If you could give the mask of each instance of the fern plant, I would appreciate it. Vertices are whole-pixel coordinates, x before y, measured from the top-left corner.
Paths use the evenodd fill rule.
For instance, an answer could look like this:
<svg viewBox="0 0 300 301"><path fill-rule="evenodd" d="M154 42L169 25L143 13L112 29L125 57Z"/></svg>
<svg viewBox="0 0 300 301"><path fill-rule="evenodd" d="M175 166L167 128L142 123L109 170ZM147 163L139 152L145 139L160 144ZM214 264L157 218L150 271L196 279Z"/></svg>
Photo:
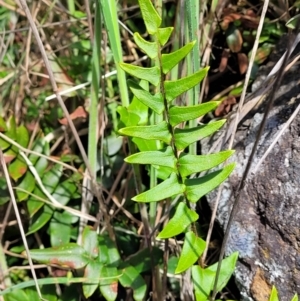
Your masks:
<svg viewBox="0 0 300 301"><path fill-rule="evenodd" d="M191 268L196 300L208 300L216 272L216 264L205 268L195 264L205 248L205 241L196 233L198 214L192 207L203 196L216 187L227 178L234 168L234 163L216 171L209 172L232 155L233 151L226 151L215 154L197 156L188 153L187 148L201 139L213 134L224 125L225 120L214 121L206 125L191 126L189 122L197 119L218 107L219 101L190 106L177 106L176 99L201 82L208 72L208 68L202 69L187 77L172 81L167 80L169 72L181 62L195 47L195 42L191 42L173 53L163 53L162 49L171 37L173 27L160 27L161 19L150 0L140 0L139 2L147 31L152 38L149 42L136 33L134 35L135 42L149 58L157 61L157 66L147 68L121 63L117 66L140 81L130 80L128 85L134 97L129 106L120 106L118 110L122 127L118 134L130 137L139 151L126 158L127 162L134 164L146 164L155 170L160 183L152 188L140 193L132 199L137 202L153 204L170 200L175 207L174 213L157 237L162 240L174 237L180 234L184 236L184 242L175 273L182 273ZM118 293L118 285L132 288L134 300L145 300L147 287L141 273L151 271L151 265L161 264L162 253L159 248L153 247L150 254L150 249L143 249L129 257L122 259L115 243L105 234L99 235L86 226L81 245L70 242L69 238L65 241L58 243L54 241L51 248L32 250L30 254L33 259L41 263L52 264L72 270L77 277L63 277L40 279L39 283L44 290L46 284L58 283L71 285L71 289L66 289L59 300L71 300L74 296L73 283L81 283L84 296L88 298L97 290L107 300L116 300ZM25 186L26 192L19 190L19 200L27 201L27 206L32 219L28 233L33 233L50 221L66 221L68 216L54 210L39 200L47 198L32 181L34 176L28 171L28 162L22 162L16 149L16 160L20 159L25 171L16 178L17 186ZM62 167L54 165L48 177L44 172L48 166L41 158L28 156L37 171L49 193L56 196L59 188L73 193L60 201L65 205L72 198L76 197L77 193L61 182ZM221 290L226 284L234 269L238 254L234 253L223 261L217 289ZM32 280L15 285L0 293L7 300L21 293L26 297L32 294ZM19 141L8 134L17 132L15 125L6 125L0 119L0 125L7 136ZM36 145L38 151L48 154L48 144ZM26 177L30 178L31 187L22 183ZM5 145L1 147L7 153L12 144ZM207 174L196 177L191 176L203 172ZM18 142L27 148L28 142ZM55 287L51 294L55 295ZM67 226L74 222L69 221ZM57 231L55 237L59 238ZM71 181L65 184L71 185Z"/></svg>
<svg viewBox="0 0 300 301"><path fill-rule="evenodd" d="M180 234L184 234L184 242L175 273L181 273L192 267L192 276L197 300L207 300L209 295L215 275L216 265L203 270L199 265L193 266L205 249L205 242L197 235L195 224L198 219L198 214L193 208L192 204L197 202L203 196L221 184L230 174L234 168L234 163L228 165L221 169L196 177L191 177L191 175L210 170L226 160L234 153L230 150L208 155L192 155L187 152L187 147L205 137L211 135L221 128L225 120L215 121L205 125L190 127L189 122L198 118L213 110L218 106L220 102L211 102L190 106L176 106L176 99L192 88L200 83L207 74L209 68L204 68L186 77L175 80L167 80L169 72L183 60L192 50L196 42L190 42L175 52L163 54L162 49L168 41L173 31L172 27L161 27L161 18L153 6L150 0L139 0L142 16L148 33L151 37L151 41L147 41L138 33L134 33L134 41L150 59L154 59L158 62L154 67L146 68L120 62L120 67L130 75L141 81L131 80L127 83L134 96L132 103L126 108L120 106L119 111L124 128L119 129L119 134L130 137L140 150L125 159L126 162L133 164L146 164L156 168L162 181L158 185L135 196L133 200L140 203L150 203L168 200L179 200L174 214L158 235L157 238L164 239L175 237ZM218 290L222 289L233 271L237 257L236 252L230 257L224 260L220 279L218 283ZM149 123L153 120L148 111L161 117L156 118L159 122Z"/></svg>

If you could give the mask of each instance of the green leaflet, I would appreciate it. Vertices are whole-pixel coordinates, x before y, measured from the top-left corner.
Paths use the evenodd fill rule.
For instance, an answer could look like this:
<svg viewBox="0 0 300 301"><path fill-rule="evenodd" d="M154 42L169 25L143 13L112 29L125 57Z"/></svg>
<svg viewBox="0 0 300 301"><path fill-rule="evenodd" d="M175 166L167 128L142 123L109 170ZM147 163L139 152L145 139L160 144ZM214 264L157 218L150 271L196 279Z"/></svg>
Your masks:
<svg viewBox="0 0 300 301"><path fill-rule="evenodd" d="M146 68L124 63L119 63L120 67L126 72L133 76L137 77L137 78L145 80L156 86L159 84L160 78L160 72L159 68L155 66L156 67Z"/></svg>
<svg viewBox="0 0 300 301"><path fill-rule="evenodd" d="M175 157L171 147L167 147L166 149L157 151L147 151L134 154L126 158L125 161L132 164L150 164L155 165L166 166L171 168L175 170L177 161Z"/></svg>
<svg viewBox="0 0 300 301"><path fill-rule="evenodd" d="M186 270L192 266L198 259L203 252L205 248L206 244L204 240L198 237L192 231L188 231L185 235L184 243L177 267L175 271L176 274L184 272Z"/></svg>
<svg viewBox="0 0 300 301"><path fill-rule="evenodd" d="M168 123L164 121L156 125L144 126L138 126L126 127L119 130L119 134L128 136L141 138L149 140L160 140L168 144L170 143L172 137L168 129Z"/></svg>
<svg viewBox="0 0 300 301"><path fill-rule="evenodd" d="M178 169L182 177L185 177L194 173L203 171L211 169L215 167L229 158L234 152L233 150L227 150L229 151L225 151L213 154L205 155L196 155L182 154L178 161Z"/></svg>
<svg viewBox="0 0 300 301"><path fill-rule="evenodd" d="M132 140L137 146L140 151L148 151L157 150L157 146L156 142L158 141L154 140L147 140L140 138L133 138Z"/></svg>
<svg viewBox="0 0 300 301"><path fill-rule="evenodd" d="M194 211L188 208L186 204L184 202L180 202L176 209L174 216L172 217L168 223L160 233L159 232L158 238L163 239L173 237L184 232L189 225L194 222L198 219L198 214Z"/></svg>
<svg viewBox="0 0 300 301"><path fill-rule="evenodd" d="M166 95L167 102L171 101L177 97L195 86L201 82L207 74L209 69L210 68L206 67L191 75L184 78L172 81L165 81L164 84L165 91Z"/></svg>
<svg viewBox="0 0 300 301"><path fill-rule="evenodd" d="M154 42L150 42L142 38L139 33L134 33L134 41L136 42L137 46L141 48L151 59L153 59L157 57L157 44Z"/></svg>
<svg viewBox="0 0 300 301"><path fill-rule="evenodd" d="M233 170L235 166L235 163L233 163L228 165L222 169L211 173L202 177L198 178L190 179L185 180L186 190L186 194L187 198L189 201L194 203L198 201L201 197L208 193L221 184L222 182L226 180Z"/></svg>
<svg viewBox="0 0 300 301"><path fill-rule="evenodd" d="M204 269L196 265L192 267L192 279L195 291L196 301L205 301L209 300L209 295L213 288L214 281L218 263L217 263L205 269ZM238 256L238 252L234 252L228 257L222 260L222 264L217 287L217 291L221 291L225 286L229 280L231 276L234 271L236 263Z"/></svg>
<svg viewBox="0 0 300 301"><path fill-rule="evenodd" d="M216 132L219 128L221 128L226 121L227 120L219 120L219 121L208 123L210 124L200 126L193 128L180 129L178 128L175 129L175 144L178 150L182 150L184 149L191 144L206 137L211 135Z"/></svg>
<svg viewBox="0 0 300 301"><path fill-rule="evenodd" d="M161 93L156 93L158 94L153 95L134 82L132 81L128 81L128 84L132 92L137 99L150 108L158 114L160 114L163 112L164 108L163 98Z"/></svg>
<svg viewBox="0 0 300 301"><path fill-rule="evenodd" d="M181 184L178 183L177 175L173 172L169 178L153 188L134 197L134 198L131 199L138 202L156 202L184 192L185 188L185 185Z"/></svg>
<svg viewBox="0 0 300 301"><path fill-rule="evenodd" d="M139 0L139 4L142 14L145 25L147 29L147 32L152 35L156 33L161 23L161 18L152 4L151 1L145 1Z"/></svg>
<svg viewBox="0 0 300 301"><path fill-rule="evenodd" d="M278 292L276 288L276 287L273 286L272 289L271 294L269 300L270 301L279 301Z"/></svg>
<svg viewBox="0 0 300 301"><path fill-rule="evenodd" d="M203 104L192 106L184 107L176 106L172 106L169 111L170 124L174 127L175 126L183 122L195 119L206 114L207 113L214 110L220 103L220 102L211 101Z"/></svg>
<svg viewBox="0 0 300 301"><path fill-rule="evenodd" d="M158 39L161 46L164 46L166 44L170 37L174 29L173 27L167 27L165 28L158 28Z"/></svg>
<svg viewBox="0 0 300 301"><path fill-rule="evenodd" d="M163 73L166 74L182 60L191 50L194 46L195 45L195 41L194 41L187 44L178 50L171 53L166 54L162 54L162 59Z"/></svg>

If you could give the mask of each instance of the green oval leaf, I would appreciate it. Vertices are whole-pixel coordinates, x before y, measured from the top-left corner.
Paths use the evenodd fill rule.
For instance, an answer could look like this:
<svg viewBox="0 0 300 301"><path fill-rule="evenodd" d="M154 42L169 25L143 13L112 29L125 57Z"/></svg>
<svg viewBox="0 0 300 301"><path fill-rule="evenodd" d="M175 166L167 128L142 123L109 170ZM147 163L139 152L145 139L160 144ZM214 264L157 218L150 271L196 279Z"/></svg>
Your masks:
<svg viewBox="0 0 300 301"><path fill-rule="evenodd" d="M205 195L221 184L221 183L227 179L234 169L236 163L232 163L223 168L223 169L210 173L209 174L199 178L190 179L186 179L185 181L186 189L186 196L189 201L194 203L198 201L201 197Z"/></svg>
<svg viewBox="0 0 300 301"><path fill-rule="evenodd" d="M165 95L168 102L171 101L177 97L190 89L200 83L207 74L208 73L209 67L207 67L200 70L192 75L178 80L170 81L164 81Z"/></svg>
<svg viewBox="0 0 300 301"><path fill-rule="evenodd" d="M20 178L26 173L27 169L27 165L25 161L21 155L19 153L12 163L8 166L8 170L10 175L14 181L16 181Z"/></svg>
<svg viewBox="0 0 300 301"><path fill-rule="evenodd" d="M157 56L158 51L157 50L157 44L154 42L150 42L141 37L139 33L135 32L133 36L134 40L138 47L144 51L147 55L148 56L152 59L156 58Z"/></svg>
<svg viewBox="0 0 300 301"><path fill-rule="evenodd" d="M46 205L44 205L33 217L31 221L31 223L28 230L27 235L31 234L36 232L48 223L48 222L51 218L53 214L53 210L50 206ZM40 202L40 203L44 204L41 202Z"/></svg>
<svg viewBox="0 0 300 301"><path fill-rule="evenodd" d="M145 297L147 289L147 287L144 280L141 276L136 270L135 268L125 263L120 267L120 273L123 273L122 274L119 279L119 282L125 287L130 287L133 291L133 296L135 301L143 301Z"/></svg>
<svg viewBox="0 0 300 301"><path fill-rule="evenodd" d="M209 102L197 105L184 107L182 106L172 106L169 111L169 115L170 123L173 127L183 122L195 119L206 114L207 113L214 110L220 103L221 102L212 101L210 102Z"/></svg>
<svg viewBox="0 0 300 301"><path fill-rule="evenodd" d="M44 173L48 166L48 160L44 157L40 157L39 159L38 157L36 161L34 157L35 163L33 163L36 170L40 176L41 177L42 177ZM50 152L50 148L48 143L47 142L44 146L44 149L43 153L48 156Z"/></svg>
<svg viewBox="0 0 300 301"><path fill-rule="evenodd" d="M181 48L176 51L172 52L173 53L162 54L162 69L164 74L168 73L168 72L180 62L191 50L194 46L196 42L197 41L194 41L187 44Z"/></svg>
<svg viewBox="0 0 300 301"><path fill-rule="evenodd" d="M97 258L99 254L98 241L98 236L97 232L92 230L89 226L86 226L83 231L82 238L82 245L85 250L91 257L96 258Z"/></svg>
<svg viewBox="0 0 300 301"><path fill-rule="evenodd" d="M52 193L55 189L59 183L62 175L63 170L63 166L60 164L55 164L53 167L46 172L44 174L42 178L42 182L49 193Z"/></svg>
<svg viewBox="0 0 300 301"><path fill-rule="evenodd" d="M31 172L27 172L25 175L25 176L17 187L16 192L18 200L18 201L22 201L27 199L30 193L34 190L36 181L32 173ZM25 192L17 189L19 188L25 190L27 191Z"/></svg>
<svg viewBox="0 0 300 301"><path fill-rule="evenodd" d="M161 18L151 2L152 1L146 0L139 0L139 3L145 25L147 29L147 32L152 35L156 33L161 24Z"/></svg>
<svg viewBox="0 0 300 301"><path fill-rule="evenodd" d="M159 68L155 66L156 67L147 68L133 65L124 63L119 63L120 67L126 72L133 76L137 77L137 78L145 80L149 82L155 86L159 86L158 85L160 81L160 72Z"/></svg>
<svg viewBox="0 0 300 301"><path fill-rule="evenodd" d="M30 250L30 254L33 260L43 263L48 264L53 264L58 265L62 267L67 267L73 269L77 269L85 267L90 261L89 256L86 252L83 247L80 246L75 243L70 243L63 246L53 248L39 249Z"/></svg>
<svg viewBox="0 0 300 301"><path fill-rule="evenodd" d="M156 151L150 151L140 152L132 155L126 158L125 161L132 164L147 164L165 166L175 169L176 167L176 163L177 161L175 157L171 147L167 147L167 148L162 150Z"/></svg>
<svg viewBox="0 0 300 301"><path fill-rule="evenodd" d="M99 254L98 257L100 262L104 264L108 265L111 267L117 267L119 264L121 259L118 251L115 245L107 235L102 235L98 237Z"/></svg>
<svg viewBox="0 0 300 301"><path fill-rule="evenodd" d="M11 116L8 121L7 124L7 130L5 134L8 137L13 140L16 140L17 138L17 128L16 121L14 116Z"/></svg>
<svg viewBox="0 0 300 301"><path fill-rule="evenodd" d="M69 212L65 211L61 212L56 211L55 213L54 211L53 217L50 222L49 229L50 238L51 244L52 247L61 246L66 244L70 242L71 234L71 230L72 216Z"/></svg>
<svg viewBox="0 0 300 301"><path fill-rule="evenodd" d="M84 276L87 280L82 285L83 293L85 297L85 298L89 298L95 291L97 288L99 284L99 280L100 270L103 264L97 261L90 261L92 262L88 263L84 270Z"/></svg>
<svg viewBox="0 0 300 301"><path fill-rule="evenodd" d="M105 299L105 300L110 301L115 301L117 297L118 289L118 279L120 275L116 267L102 266L100 273L101 280L99 284L99 288L101 293Z"/></svg>
<svg viewBox="0 0 300 301"><path fill-rule="evenodd" d="M145 248L141 249L136 253L129 256L129 257L124 261L135 268L139 274L143 272L151 271L151 268L154 264L155 266L162 263L163 259L163 251L159 248L155 246L154 245L150 253L149 248Z"/></svg>
<svg viewBox="0 0 300 301"><path fill-rule="evenodd" d="M67 205L67 204L71 198L78 198L77 191L78 193L78 186L77 186L75 181L71 178L69 178L58 185L55 189L52 195L54 199L56 199L59 203L63 205Z"/></svg>
<svg viewBox="0 0 300 301"><path fill-rule="evenodd" d="M28 146L29 140L29 134L27 128L24 126L19 126L17 129L16 134L17 132L17 137L16 142L25 148Z"/></svg>
<svg viewBox="0 0 300 301"><path fill-rule="evenodd" d="M185 188L184 184L179 184L178 181L176 173L172 173L169 178L153 188L134 197L134 198L131 199L138 202L156 202L184 192Z"/></svg>
<svg viewBox="0 0 300 301"><path fill-rule="evenodd" d="M229 151L225 151L214 154L204 155L194 155L184 154L179 158L178 163L178 169L182 177L185 177L194 173L195 173L211 169L217 166L221 163L228 159L234 152L233 150L227 150Z"/></svg>
<svg viewBox="0 0 300 301"><path fill-rule="evenodd" d="M119 134L129 136L141 138L148 140L159 140L163 141L168 144L169 144L172 138L172 137L169 131L167 122L164 121L156 125L146 126L138 126L126 127L119 130Z"/></svg>
<svg viewBox="0 0 300 301"><path fill-rule="evenodd" d="M18 154L15 160L10 164L8 168L10 176L16 181L20 178L26 173L27 169L27 165L25 161L22 156ZM21 126L17 128L16 133L16 142L18 143L22 146L26 148L29 142L29 135L28 131L25 126Z"/></svg>
<svg viewBox="0 0 300 301"><path fill-rule="evenodd" d="M198 214L194 211L188 208L186 204L184 202L180 202L176 209L174 216L172 217L168 223L160 233L159 232L158 238L163 239L173 237L184 232L189 225L194 222L198 219Z"/></svg>
<svg viewBox="0 0 300 301"><path fill-rule="evenodd" d="M226 121L227 120L220 120L218 121L212 122L206 125L199 126L194 128L188 128L182 129L176 128L175 131L175 144L177 148L179 151L184 149L191 144L206 137L211 135L217 131L217 130L223 126Z"/></svg>
<svg viewBox="0 0 300 301"><path fill-rule="evenodd" d="M204 240L198 237L191 231L190 231L185 234L185 238L182 250L177 267L175 271L175 274L181 273L183 272L192 266L198 259L205 249L206 244Z"/></svg>
<svg viewBox="0 0 300 301"><path fill-rule="evenodd" d="M43 139L37 139L34 144L34 146L32 150L37 153L42 153L46 155L49 155L50 151L49 147L49 143L45 141L45 139L41 138ZM42 158L37 155L31 153L28 158L34 166L39 158L42 159ZM40 173L39 174L40 176Z"/></svg>
<svg viewBox="0 0 300 301"><path fill-rule="evenodd" d="M43 205L44 207L44 202L41 201L41 199L47 199L47 198L37 185L36 186L33 193L29 198L27 202L27 207L29 214L30 217L33 217L38 211Z"/></svg>

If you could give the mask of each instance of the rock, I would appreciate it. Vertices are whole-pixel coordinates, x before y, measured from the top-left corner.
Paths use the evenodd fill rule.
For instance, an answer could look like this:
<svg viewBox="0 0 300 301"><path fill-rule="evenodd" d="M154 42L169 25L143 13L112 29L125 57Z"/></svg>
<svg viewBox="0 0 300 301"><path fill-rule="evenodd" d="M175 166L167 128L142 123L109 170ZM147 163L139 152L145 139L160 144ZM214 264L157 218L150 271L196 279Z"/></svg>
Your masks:
<svg viewBox="0 0 300 301"><path fill-rule="evenodd" d="M236 283L241 292L242 300L251 300L264 301L269 299L272 285L276 285L281 301L289 301L295 293L300 294L300 154L300 116L297 116L275 145L255 174L253 171L259 160L265 153L268 147L300 102L300 67L297 63L285 76L277 92L274 106L268 118L267 123L252 165L252 171L248 178L246 186L243 191L239 206L239 210L232 226L226 251L227 255L235 251L239 251L240 255L235 274ZM227 223L233 200L230 195L235 192L253 146L265 107L263 103L260 109L248 115L239 126L233 149L237 150L231 161L237 162L237 167L229 180L225 183L218 211L217 220L224 229ZM284 37L279 43L271 58L270 62L261 72L268 73L285 50L288 38ZM211 208L215 199L216 191L207 196ZM298 47L294 53L299 53Z"/></svg>

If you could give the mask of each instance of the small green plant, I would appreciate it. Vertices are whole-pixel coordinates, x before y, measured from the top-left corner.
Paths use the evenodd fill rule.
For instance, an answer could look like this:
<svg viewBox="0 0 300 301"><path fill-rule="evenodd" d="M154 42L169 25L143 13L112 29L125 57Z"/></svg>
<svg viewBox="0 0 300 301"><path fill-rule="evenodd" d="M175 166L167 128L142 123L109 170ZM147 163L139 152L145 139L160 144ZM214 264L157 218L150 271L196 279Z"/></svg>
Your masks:
<svg viewBox="0 0 300 301"><path fill-rule="evenodd" d="M121 68L130 75L139 79L139 83L133 80L128 81L129 87L135 98L127 108L120 106L119 111L124 127L118 131L122 135L132 137L139 150L125 159L126 162L134 164L147 164L157 169L157 173L162 181L157 185L135 196L133 200L140 203L150 203L168 200L177 202L175 212L156 238L163 239L173 238L180 234L184 234L184 242L175 273L182 273L192 267L192 275L195 293L197 300L207 300L211 291L216 271L215 264L205 269L195 264L205 249L205 242L200 238L195 229L198 215L193 208L192 204L198 202L200 198L221 184L230 174L234 168L234 164L230 164L221 169L194 178L190 175L210 170L226 160L232 155L234 151L224 151L219 153L206 155L190 155L186 150L190 145L205 137L211 135L221 128L225 120L214 121L208 124L191 127L188 122L196 119L215 109L221 102L211 102L190 106L176 106L176 99L192 88L200 83L207 74L208 68L202 69L189 76L175 80L167 80L168 73L187 56L195 45L193 41L172 53L162 53L162 49L170 38L173 28L169 27L165 28L160 27L162 21L150 0L140 0L139 3L148 34L152 37L150 42L141 37L139 33L134 34L135 42L151 59L155 59L157 63L154 67L146 68L124 63L120 63ZM218 292L225 286L234 269L237 258L237 252L224 260L218 285ZM149 122L155 119L159 122ZM149 84L155 87L149 88ZM154 90L155 94L150 92Z"/></svg>
<svg viewBox="0 0 300 301"><path fill-rule="evenodd" d="M69 243L53 248L31 250L30 254L33 259L39 262L51 265L55 264L58 267L72 271L73 274L62 277L38 279L38 283L44 288L55 283L71 285L77 283L82 283L82 291L85 298L89 298L98 288L103 297L107 300L116 300L118 292L118 283L133 290L133 294L134 300L143 300L146 293L147 287L143 278L140 274L150 270L151 261L149 255L149 250L145 249L126 260L122 262L119 252L114 244L107 235L99 235L88 226L83 230L82 244ZM31 287L34 285L34 281L25 281L0 292L0 296L3 294L6 301L15 300L14 297L21 293L25 296L30 296ZM72 300L74 297L72 290L65 290L59 300ZM161 257L160 250L155 248L156 259ZM51 295L55 296L55 287L50 287ZM23 300L39 300L36 294L36 299L27 299L27 297ZM159 264L155 260L154 264Z"/></svg>
<svg viewBox="0 0 300 301"><path fill-rule="evenodd" d="M64 174L62 162L68 162L67 156L62 156L57 163L49 163L46 157L50 156L50 148L49 143L46 139L41 137L36 139L30 155L27 155L25 151L29 143L29 133L24 125L17 126L13 115L6 121L0 117L0 146L3 152L5 160L9 164L8 169L10 176L14 181L17 200L26 202L28 213L30 218L28 234L35 233L50 221L50 236L52 246L69 242L71 235L71 225L78 220L72 218L72 214L68 212L60 212L55 210L55 208L62 208L67 205L71 199L78 199L80 195L77 182L83 177L80 173L74 173L72 176ZM1 188L0 205L10 200L7 188L7 182L1 181ZM77 156L73 156L74 161Z"/></svg>

